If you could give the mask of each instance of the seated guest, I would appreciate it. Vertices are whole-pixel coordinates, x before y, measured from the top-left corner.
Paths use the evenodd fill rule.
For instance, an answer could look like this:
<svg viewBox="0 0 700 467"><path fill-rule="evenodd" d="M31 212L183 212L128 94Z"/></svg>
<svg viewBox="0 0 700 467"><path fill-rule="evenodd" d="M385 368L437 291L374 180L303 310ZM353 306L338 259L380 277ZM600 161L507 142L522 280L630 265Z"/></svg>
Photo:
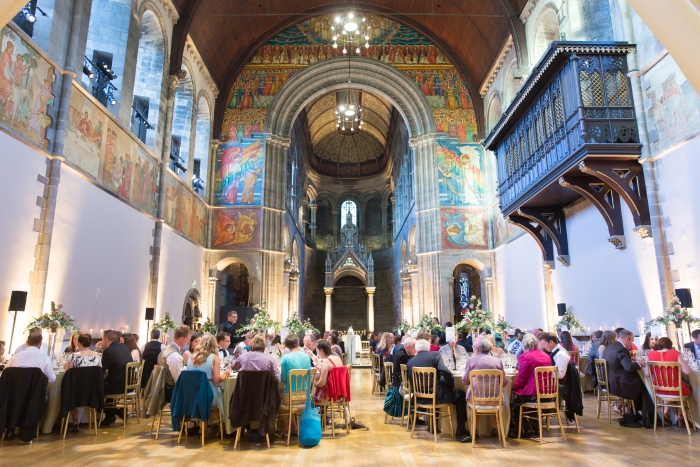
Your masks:
<svg viewBox="0 0 700 467"><path fill-rule="evenodd" d="M203 371L206 375L214 396L212 407L218 406L221 414L224 414L223 396L220 388L217 386L226 380L231 375L229 370L220 373L220 362L215 337L210 334L206 334L201 340L201 342L197 349L188 362L187 367L187 371ZM204 426L204 433L207 433L208 425L205 421Z"/></svg>
<svg viewBox="0 0 700 467"><path fill-rule="evenodd" d="M224 331L219 331L216 335L216 339L218 347L218 354L222 360L228 356L233 355L233 351L234 350L230 349L231 341L230 334Z"/></svg>
<svg viewBox="0 0 700 467"><path fill-rule="evenodd" d="M113 330L104 331L102 343L102 365L105 370L104 390L105 394L124 394L126 375L126 365L133 362L131 353L127 346L119 342L120 333ZM112 408L106 408L104 411L105 417L100 426L102 427L109 426L115 422L116 416L122 414L122 409Z"/></svg>
<svg viewBox="0 0 700 467"><path fill-rule="evenodd" d="M560 343L563 348L569 352L573 351L577 351L579 350L578 346L574 343L570 331L561 331L559 337Z"/></svg>
<svg viewBox="0 0 700 467"><path fill-rule="evenodd" d="M342 353L345 353L345 343L340 337L338 332L334 330L331 331L331 336L335 335L339 340L338 343L339 347L340 346Z"/></svg>
<svg viewBox="0 0 700 467"><path fill-rule="evenodd" d="M78 338L81 333L80 331L75 331L72 335L69 344L64 351L64 353L68 354L79 351L78 350Z"/></svg>
<svg viewBox="0 0 700 467"><path fill-rule="evenodd" d="M165 349L166 345L160 342L161 332L159 329L154 329L150 331L150 339L141 349L142 357L145 361L145 355L147 348L152 352L157 349L158 353Z"/></svg>
<svg viewBox="0 0 700 467"><path fill-rule="evenodd" d="M403 364L405 365L415 353L415 344L416 340L410 336L404 336L401 347L393 354L388 356L386 360L391 362L394 364L391 384L396 387L403 383L408 387L408 382L402 382L401 375L401 370L400 365Z"/></svg>
<svg viewBox="0 0 700 467"><path fill-rule="evenodd" d="M466 405L465 392L454 390L454 378L450 370L446 366L439 353L430 351L430 341L423 339L417 339L415 346L416 354L407 362L407 376L412 383L413 377L412 372L414 368L432 368L437 369L435 395L437 404L454 404L456 407L457 427L455 436L460 442L464 443L473 441L468 431L465 427L466 417ZM425 402L418 399L419 404Z"/></svg>
<svg viewBox="0 0 700 467"><path fill-rule="evenodd" d="M175 384L184 368L184 359L182 354L186 349L191 335L191 331L189 327L185 325L180 325L175 328L173 341L158 355L158 365L165 367L166 380L165 385L165 398L166 402L170 402Z"/></svg>
<svg viewBox="0 0 700 467"><path fill-rule="evenodd" d="M642 350L645 351L649 351L653 350L656 345L657 341L656 337L653 337L651 332L647 332L644 341L642 345ZM687 348L687 343L686 346Z"/></svg>
<svg viewBox="0 0 700 467"><path fill-rule="evenodd" d="M599 345L600 345L603 334L603 330L598 330L591 334L591 344L589 352L589 356L594 353L597 356L594 358L598 358L597 355Z"/></svg>
<svg viewBox="0 0 700 467"><path fill-rule="evenodd" d="M614 332L615 332L616 336L621 332L619 331L626 330L622 327L617 327L619 328L616 328ZM629 350L638 350L638 347L632 342L630 346Z"/></svg>
<svg viewBox="0 0 700 467"><path fill-rule="evenodd" d="M239 342L235 348L233 353L236 358L240 357L243 354L250 351L250 341L252 337L252 332L246 332L243 337L243 340Z"/></svg>
<svg viewBox="0 0 700 467"><path fill-rule="evenodd" d="M342 359L343 352L339 344L339 339L337 335L331 334L329 337L329 341L331 344L331 348L333 353Z"/></svg>
<svg viewBox="0 0 700 467"><path fill-rule="evenodd" d="M647 355L649 362L676 362L680 364L682 372L690 376L691 370L688 364L683 358L680 352L674 349L671 340L665 336L658 339L657 350L650 351ZM681 380L682 388L682 396L688 396L691 394L691 389L687 382ZM671 424L670 413L670 407L664 407L664 421ZM659 390L656 394L669 395L678 395L677 391L669 391ZM679 375L674 375L674 379L673 384L677 384ZM649 377L649 368L645 366L645 374ZM678 423L681 424L682 418L681 414L679 413ZM661 376L661 369L656 369L658 376Z"/></svg>
<svg viewBox="0 0 700 467"><path fill-rule="evenodd" d="M138 346L137 340L134 334L127 333L123 335L123 342L127 347L130 351L132 358L133 362L141 362L141 352Z"/></svg>
<svg viewBox="0 0 700 467"><path fill-rule="evenodd" d="M197 352L197 348L200 344L202 340L202 334L195 331L191 334L188 348L183 354L183 365L186 367L192 355ZM217 355L218 353L218 344L217 346Z"/></svg>
<svg viewBox="0 0 700 467"><path fill-rule="evenodd" d="M320 364L320 360L316 354L316 340L314 334L306 334L303 338L303 352L308 356L310 360L310 365L318 367Z"/></svg>
<svg viewBox="0 0 700 467"><path fill-rule="evenodd" d="M266 352L266 344L264 339L260 336L254 336L251 340L250 344L251 352L244 353L236 361L233 367L233 371L246 370L252 370L271 371L279 382L280 380L280 371L277 366L275 359L273 358Z"/></svg>
<svg viewBox="0 0 700 467"><path fill-rule="evenodd" d="M375 333L371 333L369 341L370 342L370 346L372 353L376 353L376 346L379 342L380 341L381 333L379 332L373 332Z"/></svg>
<svg viewBox="0 0 700 467"><path fill-rule="evenodd" d="M404 335L400 340L398 344L395 344L392 350L392 354L397 354L404 346L403 342L406 337L408 336ZM394 340L396 342L398 338L399 340L400 334L396 334L398 335L395 335Z"/></svg>
<svg viewBox="0 0 700 467"><path fill-rule="evenodd" d="M431 338L429 350L431 352L436 352L440 350L440 335L438 334L433 334L435 335L431 335Z"/></svg>
<svg viewBox="0 0 700 467"><path fill-rule="evenodd" d="M517 438L518 434L517 432L519 420L520 407L523 403L530 402L535 402L537 398L536 394L537 392L535 380L535 368L552 366L552 362L550 356L546 354L538 348L538 342L536 337L532 334L526 333L523 337L521 342L522 346L522 353L518 360L518 374L513 386L513 399L511 403L511 423L508 435L511 438ZM539 431L538 425L530 419L523 419L523 436L530 437Z"/></svg>
<svg viewBox="0 0 700 467"><path fill-rule="evenodd" d="M558 376L559 380L563 380L566 375L568 364L571 359L568 353L559 342L559 340L555 334L550 332L543 332L538 336L540 348L545 351L550 355L551 359L550 365L553 365L557 367Z"/></svg>
<svg viewBox="0 0 700 467"><path fill-rule="evenodd" d="M591 378L593 383L594 388L598 385L597 379L597 375L595 369L594 360L600 358L598 353L603 334L603 331L599 330L591 334L591 344L590 349L588 355L588 366L586 372Z"/></svg>
<svg viewBox="0 0 700 467"><path fill-rule="evenodd" d="M638 362L633 361L629 351L634 339L634 333L623 328L618 334L618 340L606 348L604 357L608 366L608 382L610 394L635 402L635 410L640 411L645 407L644 422L645 427L649 428L653 426L653 421L654 405L638 372L645 365L644 361Z"/></svg>
<svg viewBox="0 0 700 467"><path fill-rule="evenodd" d="M341 358L332 353L331 347L327 341L322 339L317 342L316 347L318 355L322 362L320 370L316 373L316 391L314 395L314 400L317 402L326 402L330 400L327 391L328 390L327 383L331 368L344 366Z"/></svg>
<svg viewBox="0 0 700 467"><path fill-rule="evenodd" d="M505 351L501 348L496 345L496 341L494 336L489 334L485 336L490 342L492 345L491 355L497 357L499 357L505 354Z"/></svg>
<svg viewBox="0 0 700 467"><path fill-rule="evenodd" d="M95 366L101 366L101 358L99 354L91 350L90 346L92 342L92 336L88 333L79 333L77 341L77 350L74 352L69 354L65 367L66 370L73 368L79 368ZM79 427L78 408L71 411L73 423L72 430L74 433L79 431Z"/></svg>
<svg viewBox="0 0 700 467"><path fill-rule="evenodd" d="M309 358L302 350L299 346L299 342L298 338L295 334L291 333L287 335L284 341L285 347L290 351L281 358L280 381L285 385L284 390L287 396L283 395L283 404L286 397L288 401L289 383L288 385L289 371L295 369L299 369L308 370L312 366Z"/></svg>
<svg viewBox="0 0 700 467"><path fill-rule="evenodd" d="M26 343L24 345L25 349L13 355L9 360L5 368L38 368L48 377L48 383L56 382L56 376L53 367L51 359L48 355L41 350L42 344L42 332L30 331Z"/></svg>
<svg viewBox="0 0 700 467"><path fill-rule="evenodd" d="M460 338L457 342L457 345L459 345L465 349L468 353L472 353L473 351L473 346L471 342L471 334L465 331L464 331L460 333Z"/></svg>
<svg viewBox="0 0 700 467"><path fill-rule="evenodd" d="M376 346L375 354L379 356L379 372L380 370L379 384L382 389L386 386L385 376L383 371L384 363L389 355L391 355L393 350L394 344L394 334L387 332L383 333L380 341Z"/></svg>
<svg viewBox="0 0 700 467"><path fill-rule="evenodd" d="M21 352L27 348L28 344L25 342L17 347L13 353L13 355ZM49 354L48 344L44 342L41 343L40 351L45 355ZM42 330L38 327L34 327L29 330L29 334L35 333L42 334Z"/></svg>
<svg viewBox="0 0 700 467"><path fill-rule="evenodd" d="M700 361L700 329L694 329L691 334L693 341L688 343L684 345L684 349L687 349L691 351L695 357L697 361Z"/></svg>
<svg viewBox="0 0 700 467"><path fill-rule="evenodd" d="M157 329L150 330L150 336L151 340L146 343L143 347L141 357L144 362L141 385L142 388L145 388L152 373L153 369L157 363L157 360L160 353L166 346L159 341L162 333Z"/></svg>
<svg viewBox="0 0 700 467"><path fill-rule="evenodd" d="M505 387L507 383L503 366L502 359L491 355L493 345L489 339L482 337L478 337L476 343L474 355L468 359L462 381L465 385L469 386L466 395L466 400L469 401L472 392L470 376L471 371L476 370L499 370L502 374L500 378L500 383ZM483 391L480 387L477 391L478 394L491 394L491 391ZM479 379L477 384L483 384L483 379Z"/></svg>
<svg viewBox="0 0 700 467"><path fill-rule="evenodd" d="M507 341L506 348L506 349L516 340L518 340L517 337L522 331L518 328L515 328L512 335L510 335Z"/></svg>
<svg viewBox="0 0 700 467"><path fill-rule="evenodd" d="M605 359L604 353L607 347L613 344L617 339L617 334L613 331L604 331L601 339L598 346L598 359Z"/></svg>

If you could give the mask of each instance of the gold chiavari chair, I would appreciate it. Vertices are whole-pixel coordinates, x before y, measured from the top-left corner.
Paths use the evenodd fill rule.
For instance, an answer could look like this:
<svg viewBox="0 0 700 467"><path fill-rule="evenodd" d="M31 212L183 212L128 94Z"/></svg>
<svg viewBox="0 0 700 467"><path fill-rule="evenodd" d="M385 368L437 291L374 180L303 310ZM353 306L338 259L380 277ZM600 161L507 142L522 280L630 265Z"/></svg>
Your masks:
<svg viewBox="0 0 700 467"><path fill-rule="evenodd" d="M437 369L433 368L417 367L412 369L412 382L414 402L414 412L411 436L414 439L416 421L418 415L424 415L428 416L429 426L432 430L434 435L434 441L437 442L437 421L442 418L448 418L450 423L450 432L454 437L454 432L451 414L451 404L437 404L436 397ZM438 415L438 410L443 410L443 415ZM444 414L445 408L447 413Z"/></svg>
<svg viewBox="0 0 700 467"><path fill-rule="evenodd" d="M130 403L133 405L137 415L137 423L140 424L141 406L141 379L144 361L139 362L131 362L126 365L125 390L123 394L105 394L105 408L123 408L123 429L126 429L128 414L128 406Z"/></svg>
<svg viewBox="0 0 700 467"><path fill-rule="evenodd" d="M499 370L473 370L470 372L471 398L467 400L468 407L468 411L471 410L471 421L472 447L475 447L476 435L476 424L478 416L490 416L494 415L496 418L498 435L500 440L502 438L504 447L506 447L506 428L503 422L503 400L502 396L503 380L503 372Z"/></svg>
<svg viewBox="0 0 700 467"><path fill-rule="evenodd" d="M283 398L278 415L278 418L288 417L287 447L290 445L292 418L296 415L298 425L299 421L299 416L305 408L307 392L307 388L311 385L310 393L313 397L314 392L316 368L309 370L298 369L290 370L287 382L287 389L283 394Z"/></svg>
<svg viewBox="0 0 700 467"><path fill-rule="evenodd" d="M372 376L373 374L372 383L372 395L376 390L378 394L381 395L381 389L379 385L380 369L380 359L379 355L375 354L371 354L370 356L372 364Z"/></svg>
<svg viewBox="0 0 700 467"><path fill-rule="evenodd" d="M400 364L401 378L403 388L404 392L402 410L401 426L403 426L404 419L407 415L407 432L410 428L411 424L411 414L412 398L411 383L407 375L407 368L405 364Z"/></svg>
<svg viewBox="0 0 700 467"><path fill-rule="evenodd" d="M696 429L693 415L690 403L690 396L683 396L682 391L682 368L680 363L676 362L652 362L648 362L649 372L652 382L653 392L654 412L657 413L658 409L668 407L680 409L683 416L689 437L691 435L690 426ZM654 416L654 430L656 430L657 422L658 417ZM664 423L662 418L662 428Z"/></svg>
<svg viewBox="0 0 700 467"><path fill-rule="evenodd" d="M608 416L609 424L611 424L612 412L611 404L615 401L622 401L624 407L624 400L617 396L611 394L609 389L607 365L607 361L603 359L595 359L594 361L597 380L598 381L597 400L597 419L600 418L602 402L606 402L608 410ZM634 407L633 402L631 407Z"/></svg>
<svg viewBox="0 0 700 467"><path fill-rule="evenodd" d="M577 369L579 367L580 357L580 351L568 351L568 353L572 362L576 365Z"/></svg>
<svg viewBox="0 0 700 467"><path fill-rule="evenodd" d="M557 366L535 367L535 378L537 394L537 402L526 402L520 406L518 432L518 439L521 435L522 425L522 418L537 419L539 428L540 444L543 444L542 429L543 418L547 418L547 429L549 432L549 418L553 417L557 417L561 433L564 440L566 440L565 434L562 423L558 400L559 387L558 372Z"/></svg>
<svg viewBox="0 0 700 467"><path fill-rule="evenodd" d="M393 374L394 364L391 362L384 362L383 369L384 367L385 385L386 388L388 393L388 389L392 383L393 378ZM389 414L385 413L385 425L388 421ZM392 420L394 418L392 415Z"/></svg>
<svg viewBox="0 0 700 467"><path fill-rule="evenodd" d="M371 353L370 341L361 341L360 360L360 362L362 362L364 358L365 358L369 360L371 365L371 358L370 360Z"/></svg>

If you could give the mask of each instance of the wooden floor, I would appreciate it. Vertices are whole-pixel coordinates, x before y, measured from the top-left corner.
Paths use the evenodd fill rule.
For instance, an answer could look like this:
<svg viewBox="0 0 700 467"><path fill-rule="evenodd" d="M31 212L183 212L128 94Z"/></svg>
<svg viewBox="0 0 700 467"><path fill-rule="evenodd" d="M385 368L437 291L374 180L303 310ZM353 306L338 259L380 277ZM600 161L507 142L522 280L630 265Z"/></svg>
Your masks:
<svg viewBox="0 0 700 467"><path fill-rule="evenodd" d="M294 436L290 447L278 440L269 451L264 443L245 442L234 452L232 438L226 438L223 445L215 438L209 439L203 449L197 437L192 437L178 445L177 436L166 428L158 442L148 436L150 421L130 422L125 434L118 423L112 428L99 430L99 435L88 434L86 425L76 436L69 433L65 442L56 433L42 436L30 445L17 441L3 442L0 446L0 466L85 466L89 465L129 467L231 465L302 466L339 464L349 466L408 466L421 465L440 466L520 466L540 464L544 461L557 467L597 465L612 466L625 465L630 466L663 465L675 467L695 465L700 454L700 430L691 437L677 427L654 430L621 428L613 417L613 425L608 425L606 416L596 421L594 398L588 394L584 401L586 408L581 423L582 434L567 431L567 441L563 441L554 429L543 446L533 440L508 440L508 447L504 449L494 437L479 438L474 449L468 444L461 444L446 435L441 435L436 445L424 426L413 441L398 421L384 425L383 397L370 394L370 369L358 369L352 373L352 415L369 427L370 431L352 431L349 436L343 432L331 440L329 429L318 447L309 449L299 447Z"/></svg>

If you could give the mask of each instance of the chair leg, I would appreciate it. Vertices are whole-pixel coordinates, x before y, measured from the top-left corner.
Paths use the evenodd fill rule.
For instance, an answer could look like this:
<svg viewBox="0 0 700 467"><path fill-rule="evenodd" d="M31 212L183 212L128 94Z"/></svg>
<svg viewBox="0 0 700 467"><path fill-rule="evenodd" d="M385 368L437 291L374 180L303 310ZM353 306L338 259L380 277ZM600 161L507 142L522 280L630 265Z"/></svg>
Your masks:
<svg viewBox="0 0 700 467"><path fill-rule="evenodd" d="M205 441L205 425L203 421L200 421L200 431L201 441L202 447L204 447Z"/></svg>
<svg viewBox="0 0 700 467"><path fill-rule="evenodd" d="M600 417L601 409L601 401L600 392L598 392L597 403L597 419L601 418Z"/></svg>
<svg viewBox="0 0 700 467"><path fill-rule="evenodd" d="M687 430L689 436L691 436L690 425L691 420L688 417L688 415L685 409L685 402L681 396L680 404L681 412L683 416L683 419L685 423Z"/></svg>
<svg viewBox="0 0 700 467"><path fill-rule="evenodd" d="M502 415L502 412L499 412L498 418L500 423L502 436L503 440L504 448L507 447L507 433L507 429L504 423L504 419Z"/></svg>
<svg viewBox="0 0 700 467"><path fill-rule="evenodd" d="M561 418L561 414L559 409L557 408L556 414L557 416L560 428L560 431L562 435L564 442L566 439L565 432L563 426Z"/></svg>
<svg viewBox="0 0 700 467"><path fill-rule="evenodd" d="M128 405L126 399L124 402L123 416L124 414L123 423L123 427L124 431L126 429L127 421L127 416L128 418L127 411L128 413L127 407Z"/></svg>
<svg viewBox="0 0 700 467"><path fill-rule="evenodd" d="M185 424L186 423L184 417L182 417L180 431L179 430L178 440L178 444L179 444L181 439Z"/></svg>
<svg viewBox="0 0 700 467"><path fill-rule="evenodd" d="M162 418L163 410L160 411L158 425L156 429L156 438L154 439L158 440L159 436L159 433L162 422ZM155 420L155 416L154 414L154 418Z"/></svg>
<svg viewBox="0 0 700 467"><path fill-rule="evenodd" d="M411 432L411 436L412 440L414 438L415 428L416 423L417 415L414 410L413 420Z"/></svg>
<svg viewBox="0 0 700 467"><path fill-rule="evenodd" d="M235 438L234 445L233 449L235 450L237 447L240 440L241 430L242 432L242 427L238 427L236 430L236 434Z"/></svg>
<svg viewBox="0 0 700 467"><path fill-rule="evenodd" d="M540 444L543 444L543 440L542 423L542 417L541 410L539 407L539 401L538 403L537 414L539 430L540 440Z"/></svg>
<svg viewBox="0 0 700 467"><path fill-rule="evenodd" d="M656 431L657 425L658 413L657 400L655 396L654 398L654 413L653 417L654 421L654 431ZM663 416L662 417L662 428L664 427L664 423Z"/></svg>
<svg viewBox="0 0 700 467"><path fill-rule="evenodd" d="M332 399L331 398L330 405L330 418L331 424L332 438L335 438L335 434L334 411L334 403Z"/></svg>
<svg viewBox="0 0 700 467"><path fill-rule="evenodd" d="M476 424L477 416L476 409L477 408L473 407L471 412L472 416L471 425L472 445L472 449L473 448L475 447L476 433Z"/></svg>
<svg viewBox="0 0 700 467"><path fill-rule="evenodd" d="M434 442L437 443L437 411L438 410L434 409L432 410L432 414L431 416L433 421L432 424L433 431L434 437Z"/></svg>
<svg viewBox="0 0 700 467"><path fill-rule="evenodd" d="M95 434L97 437L98 433L97 428L98 428L97 423L97 411L98 410L94 409L92 410L92 414L94 418L94 426Z"/></svg>
<svg viewBox="0 0 700 467"><path fill-rule="evenodd" d="M67 416L63 418L62 417L61 425L62 435L62 439L64 439L66 438L68 422L68 418Z"/></svg>
<svg viewBox="0 0 700 467"><path fill-rule="evenodd" d="M607 405L608 411L608 418L609 424L611 424L612 410L612 406L610 398L610 394L608 393L606 396Z"/></svg>
<svg viewBox="0 0 700 467"><path fill-rule="evenodd" d="M521 438L522 424L522 404L519 408L519 414L518 431L517 438L519 439ZM476 433L472 433L472 436L476 435L474 434Z"/></svg>
<svg viewBox="0 0 700 467"><path fill-rule="evenodd" d="M576 429L577 429L577 433L580 434L580 428L578 420L578 418L577 414L574 414Z"/></svg>
<svg viewBox="0 0 700 467"><path fill-rule="evenodd" d="M450 430L453 437L454 438L456 438L455 432L453 426L451 414L451 404L447 406L448 410L448 417L450 424Z"/></svg>
<svg viewBox="0 0 700 467"><path fill-rule="evenodd" d="M292 410L292 406L290 402L289 410L290 410L289 414L288 427L287 446L289 446L291 437L292 415L293 417Z"/></svg>

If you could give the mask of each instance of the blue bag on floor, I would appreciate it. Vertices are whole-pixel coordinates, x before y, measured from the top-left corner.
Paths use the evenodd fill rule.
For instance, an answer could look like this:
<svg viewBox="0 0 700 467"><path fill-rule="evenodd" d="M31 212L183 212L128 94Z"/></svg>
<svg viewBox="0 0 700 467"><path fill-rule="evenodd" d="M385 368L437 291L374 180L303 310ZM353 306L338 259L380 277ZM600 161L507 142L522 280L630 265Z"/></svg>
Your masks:
<svg viewBox="0 0 700 467"><path fill-rule="evenodd" d="M389 386L389 388L387 391L384 403L384 412L391 416L395 418L399 418L402 416L403 406L403 398L397 388L393 386Z"/></svg>
<svg viewBox="0 0 700 467"><path fill-rule="evenodd" d="M322 436L320 409L315 407L313 403L313 395L310 394L310 390L312 383L313 374L311 368L309 371L309 383L307 387L307 393L306 406L301 416L299 431L299 441L302 446L307 447L313 447L319 444Z"/></svg>

